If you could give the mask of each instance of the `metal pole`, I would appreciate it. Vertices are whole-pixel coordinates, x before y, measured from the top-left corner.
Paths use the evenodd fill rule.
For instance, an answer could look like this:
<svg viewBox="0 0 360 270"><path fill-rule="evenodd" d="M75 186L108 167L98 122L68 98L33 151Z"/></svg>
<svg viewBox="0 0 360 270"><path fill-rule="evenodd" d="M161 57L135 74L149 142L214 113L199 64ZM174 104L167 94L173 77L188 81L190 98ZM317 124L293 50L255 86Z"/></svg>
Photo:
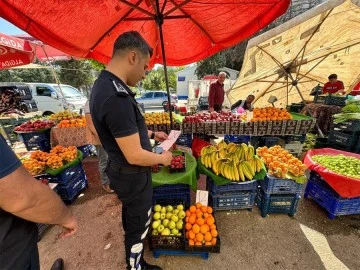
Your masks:
<svg viewBox="0 0 360 270"><path fill-rule="evenodd" d="M160 40L161 47L163 60L166 89L167 93L169 110L170 118L170 125L172 130L173 128L172 110L171 107L171 98L169 88L168 75L167 71L166 58L164 45L164 41L162 29L163 21L164 23L163 15L160 11L160 9L159 0L156 0L156 5L157 11L156 18L156 22L159 28Z"/></svg>

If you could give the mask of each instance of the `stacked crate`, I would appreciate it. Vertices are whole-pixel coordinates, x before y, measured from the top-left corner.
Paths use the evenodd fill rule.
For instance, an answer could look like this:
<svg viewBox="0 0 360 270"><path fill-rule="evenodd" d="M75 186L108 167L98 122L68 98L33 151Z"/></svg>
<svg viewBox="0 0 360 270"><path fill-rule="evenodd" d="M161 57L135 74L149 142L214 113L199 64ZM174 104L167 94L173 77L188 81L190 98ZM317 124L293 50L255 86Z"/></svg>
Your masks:
<svg viewBox="0 0 360 270"><path fill-rule="evenodd" d="M190 186L185 184L166 184L158 187L153 188L153 203L154 205L156 201L161 200L179 200L185 202L185 205L188 206L190 205Z"/></svg>
<svg viewBox="0 0 360 270"><path fill-rule="evenodd" d="M359 137L360 135L360 120L354 120L345 122L336 124L337 123L333 123L332 129L330 132L328 140L329 145L334 148L351 152L355 152L359 153L360 151L359 147L360 141Z"/></svg>
<svg viewBox="0 0 360 270"><path fill-rule="evenodd" d="M333 219L337 216L357 214L360 214L360 197L350 198L344 198L339 195L336 191L331 188L321 176L316 173L317 172L312 171L305 191L304 197L306 198L310 197L328 212L328 218Z"/></svg>
<svg viewBox="0 0 360 270"><path fill-rule="evenodd" d="M295 215L299 201L300 200L304 185L295 182L295 181L288 179L281 179L277 178L267 175L263 181L259 181L259 187L257 191L256 200L257 205L260 209L262 217L266 217L268 213L285 213L292 217Z"/></svg>
<svg viewBox="0 0 360 270"><path fill-rule="evenodd" d="M236 182L223 185L216 185L213 180L209 177L207 177L206 184L206 188L209 193L209 203L213 208L214 211L221 210L236 210L247 209L251 212L255 201L257 185L257 181L256 180L245 182Z"/></svg>
<svg viewBox="0 0 360 270"><path fill-rule="evenodd" d="M50 133L51 129L50 129L39 132L35 131L33 132L23 133L19 133L18 135L25 145L26 149L29 151L39 150L44 152L48 152L51 150L50 137Z"/></svg>

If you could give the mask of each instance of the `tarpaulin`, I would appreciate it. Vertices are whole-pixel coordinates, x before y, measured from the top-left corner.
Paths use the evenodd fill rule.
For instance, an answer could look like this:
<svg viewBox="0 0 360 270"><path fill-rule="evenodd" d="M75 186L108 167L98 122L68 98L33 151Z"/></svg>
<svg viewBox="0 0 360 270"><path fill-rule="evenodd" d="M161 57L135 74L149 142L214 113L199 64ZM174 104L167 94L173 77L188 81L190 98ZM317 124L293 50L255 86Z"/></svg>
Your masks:
<svg viewBox="0 0 360 270"><path fill-rule="evenodd" d="M357 154L334 149L330 148L324 148L318 149L309 150L306 155L304 159L304 163L308 166L309 169L314 171L318 173L340 196L346 198L352 198L360 196L360 179L357 179L342 175L329 170L328 169L312 160L312 156L317 155L329 155L333 156L342 154L346 156L351 156L360 159L360 154Z"/></svg>

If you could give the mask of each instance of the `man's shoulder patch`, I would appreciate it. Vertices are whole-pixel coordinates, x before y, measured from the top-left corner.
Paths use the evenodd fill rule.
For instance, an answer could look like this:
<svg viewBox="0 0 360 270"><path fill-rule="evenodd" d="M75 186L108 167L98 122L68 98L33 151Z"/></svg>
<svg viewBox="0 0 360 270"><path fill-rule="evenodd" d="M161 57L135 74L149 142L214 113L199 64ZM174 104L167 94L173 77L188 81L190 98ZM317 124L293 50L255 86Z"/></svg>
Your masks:
<svg viewBox="0 0 360 270"><path fill-rule="evenodd" d="M129 95L128 91L119 83L114 81L112 81L115 88L117 92L118 97L119 96L123 96L125 97Z"/></svg>

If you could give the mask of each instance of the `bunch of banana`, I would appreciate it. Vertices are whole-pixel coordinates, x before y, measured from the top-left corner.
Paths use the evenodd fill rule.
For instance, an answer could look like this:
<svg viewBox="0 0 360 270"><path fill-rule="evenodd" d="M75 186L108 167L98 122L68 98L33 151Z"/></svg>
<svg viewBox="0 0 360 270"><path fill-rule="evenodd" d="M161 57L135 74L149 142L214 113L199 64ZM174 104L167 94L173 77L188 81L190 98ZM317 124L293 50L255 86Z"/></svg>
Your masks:
<svg viewBox="0 0 360 270"><path fill-rule="evenodd" d="M241 161L238 165L238 169L241 181L245 181L245 179L252 180L255 174L254 168L251 165L248 161Z"/></svg>
<svg viewBox="0 0 360 270"><path fill-rule="evenodd" d="M222 158L226 158L226 157L228 153L226 149L227 148L222 148L220 149L219 150L219 157Z"/></svg>
<svg viewBox="0 0 360 270"><path fill-rule="evenodd" d="M212 155L212 152L208 152L210 153L206 153L202 155L201 156L201 163L205 165L204 166L207 168L211 168L212 167L212 163L211 159Z"/></svg>
<svg viewBox="0 0 360 270"><path fill-rule="evenodd" d="M261 159L259 157L255 156L255 157L249 160L248 161L253 169L254 169L255 172L260 172L261 168L262 170L263 163Z"/></svg>
<svg viewBox="0 0 360 270"><path fill-rule="evenodd" d="M203 147L201 150L200 154L201 156L205 155L205 154L210 152L213 151L217 150L217 147L213 145L208 145L210 146Z"/></svg>
<svg viewBox="0 0 360 270"><path fill-rule="evenodd" d="M219 168L219 172L226 178L233 181L238 181L240 180L240 176L238 171L236 163L232 161L223 161L225 162L221 162Z"/></svg>
<svg viewBox="0 0 360 270"><path fill-rule="evenodd" d="M227 143L223 140L221 140L217 145L218 149L222 149L225 148L226 150L227 146Z"/></svg>
<svg viewBox="0 0 360 270"><path fill-rule="evenodd" d="M230 160L225 158L221 158L216 160L215 161L212 165L212 169L216 175L219 175L221 172L221 168L223 165L223 163L227 163L231 161Z"/></svg>

